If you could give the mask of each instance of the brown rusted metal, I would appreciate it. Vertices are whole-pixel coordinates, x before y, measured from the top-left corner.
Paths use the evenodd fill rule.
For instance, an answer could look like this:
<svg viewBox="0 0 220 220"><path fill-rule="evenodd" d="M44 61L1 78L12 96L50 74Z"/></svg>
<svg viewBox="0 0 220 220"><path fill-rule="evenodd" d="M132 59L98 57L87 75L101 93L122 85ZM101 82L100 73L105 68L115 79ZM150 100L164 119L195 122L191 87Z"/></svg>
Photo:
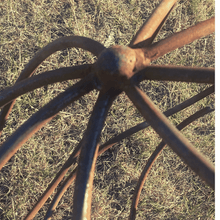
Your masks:
<svg viewBox="0 0 220 220"><path fill-rule="evenodd" d="M100 155L120 141L132 135L137 132L146 128L150 126L147 122L143 122L129 129L115 137L111 139L104 144L99 147L98 156ZM51 216L62 196L67 189L72 183L75 180L77 167L75 168L64 182L54 197L53 201L51 203L46 215L45 219L50 219ZM180 104L170 109L163 113L167 116L167 117L180 111L187 107L188 107L192 104L193 104L214 92L214 86L213 86L187 100ZM201 117L204 115L214 110L207 107L196 113L185 120L179 125L176 127L180 130L199 117ZM72 154L71 157L73 158L79 154ZM54 189L56 188L56 187L59 183L58 182ZM51 190L51 194L52 194L53 190ZM51 195L50 194L49 194L47 198ZM141 191L141 188L138 190ZM37 202L40 203L40 200ZM138 200L138 198L135 199ZM77 150L79 149L78 147ZM76 151L75 149L74 152Z"/></svg>
<svg viewBox="0 0 220 220"><path fill-rule="evenodd" d="M112 103L115 98L119 93L119 91L112 88L108 89L110 90L105 91L101 91L97 101L94 107L93 112L89 121L87 129L82 140L81 152L80 155L77 172L74 195L73 204L73 219L90 219L91 199L94 168L94 162L96 158L98 150L98 144L102 128L109 109Z"/></svg>
<svg viewBox="0 0 220 220"><path fill-rule="evenodd" d="M148 127L150 125L146 122L143 122L129 129L115 137L111 139L104 144L102 144L99 148L98 156L103 153L110 148L120 141L127 137L128 137L141 130ZM176 106L170 109L163 113L168 117L186 108L207 96L214 92L214 85L191 98ZM72 183L74 180L76 176L76 169L78 168L75 168L64 182L54 197L53 201L51 202L50 206L46 215L46 218L50 218L58 203L62 196L66 190ZM39 204L44 204L44 203L49 197L62 179L66 173L67 171L65 167L69 168L72 163L75 163L72 158L74 158L78 155L80 143L71 155L68 160L65 164L69 165L64 165L59 173L61 173L62 170L66 170L66 172L61 176L63 177L58 179L57 177L56 177L45 192L51 192L43 195L47 194L45 195L47 196L41 196L44 198L44 202L40 198L37 204L35 206ZM190 122L188 121L194 118L195 121L195 116L193 116L186 120L183 121L186 122ZM196 113L196 116L199 116L199 114L204 113L204 109L201 113ZM55 184L54 184L52 184L56 180L60 181ZM178 128L179 129L181 130L180 124ZM205 112L209 111L205 108ZM73 161L68 163L67 163L68 161ZM39 205L39 209L41 208ZM183 124L182 122L181 125Z"/></svg>
<svg viewBox="0 0 220 220"><path fill-rule="evenodd" d="M77 169L76 167L69 175L66 179L62 185L59 189L55 196L54 196L53 200L50 205L46 214L45 219L46 220L46 219L50 219L52 216L53 212L56 208L60 200L65 192L71 184L72 184L76 177Z"/></svg>
<svg viewBox="0 0 220 220"><path fill-rule="evenodd" d="M138 87L131 85L125 85L124 89L126 93L136 107L147 121L163 139L173 150L175 152L180 156L189 167L193 170L209 185L214 189L214 183L215 185L214 176L214 167L202 154L198 152L186 138L179 132L159 110L145 93L141 91Z"/></svg>
<svg viewBox="0 0 220 220"><path fill-rule="evenodd" d="M68 37L64 37L56 40L49 44L37 53L31 61L27 64L25 68L20 75L16 82L17 83L33 75L34 72L39 65L49 56L57 51L68 48L72 47L76 47L84 49L91 52L92 53L97 56L106 48L103 45L98 42L88 38L79 36L70 36ZM4 127L5 123L16 100L13 100L13 101L7 104L2 110L0 116L0 136L2 131Z"/></svg>
<svg viewBox="0 0 220 220"><path fill-rule="evenodd" d="M76 159L80 152L81 144L83 142L80 142L74 150L72 154L70 155L68 159L57 174L55 178L53 180L49 185L32 209L25 218L25 220L29 220L33 219L38 212L48 199L54 191L58 185L62 180L68 171L71 166L72 165L76 163ZM52 214L49 211L50 209L48 210L49 214L48 215ZM71 175L73 173L72 171ZM65 182L67 181L66 179ZM63 194L65 191L64 189L64 191ZM52 203L51 205L53 205ZM76 172L76 169L75 170ZM74 178L75 180L75 177Z"/></svg>
<svg viewBox="0 0 220 220"><path fill-rule="evenodd" d="M151 125L145 121L131 128L111 139L104 144L100 146L99 153L99 155L104 152L115 144L124 139L136 133L137 132L146 128ZM176 106L164 112L164 114L167 118L168 117L186 108L195 103L214 92L214 86L211 87L205 90L191 98Z"/></svg>
<svg viewBox="0 0 220 220"><path fill-rule="evenodd" d="M0 93L0 106L3 106L0 117L0 134L17 97L27 92L48 84L76 78L83 78L82 80L58 96L36 113L15 132L0 148L0 170L7 161L14 155L24 142L67 105L94 89L100 90L100 94L95 106L86 131L84 137L31 211L25 219L33 219L36 214L64 177L71 165L76 162L76 157L80 152L80 157L76 175L76 169L69 175L60 188L47 212L46 219L49 219L62 195L76 176L74 197L73 219L90 219L92 186L96 157L122 139L134 133L151 125L167 144L209 185L214 189L214 168L188 141L169 121L167 117L183 109L214 92L214 86L187 100L162 114L151 101L136 85L143 80L162 80L192 82L214 84L214 69L208 68L175 67L150 65L150 62L167 53L193 41L214 32L214 18L209 19L158 42L152 43L174 6L177 0L163 0L133 38L129 46L121 46L117 45L107 49L101 44L85 37L73 36L61 38L49 44L35 55L22 72L15 85ZM147 121L140 124L113 138L98 148L100 134L108 111L114 99L121 91L125 91L128 96ZM38 76L31 77L35 70L48 56L57 51L69 47L79 47L93 53L99 58L94 64L74 67L69 67L43 73ZM179 125L179 129L198 117L198 113ZM147 176L144 172L139 181L141 181ZM137 195L141 190L141 184L137 188ZM137 201L132 209L137 208ZM156 158L157 152L151 156ZM149 168L153 163L147 165ZM201 114L205 114L202 110Z"/></svg>
<svg viewBox="0 0 220 220"><path fill-rule="evenodd" d="M153 164L156 160L159 155L166 145L166 144L163 140L156 148L148 160L143 170L136 186L135 191L133 195L132 204L131 206L129 220L134 220L136 215L136 212L140 196L141 191L149 173L151 169ZM211 107L207 107L205 108L200 110L186 119L177 126L177 130L181 130L194 121L203 116L215 110L210 108Z"/></svg>
<svg viewBox="0 0 220 220"><path fill-rule="evenodd" d="M105 48L103 45L96 41L89 38L78 36L70 36L66 37L63 37L56 40L50 43L39 51L30 61L20 75L17 81L17 82L27 78L31 76L39 65L47 58L52 54L60 50L61 50L74 47L81 48L88 51L92 53L96 56L98 57L99 55Z"/></svg>
<svg viewBox="0 0 220 220"><path fill-rule="evenodd" d="M4 91L0 93L0 107L2 107L18 97L37 88L39 88L46 85L58 82L62 82L67 80L74 79L83 78L91 72L92 66L87 64L85 65L77 66L61 68L56 70L49 71L23 80L17 83L13 86L5 89Z"/></svg>
<svg viewBox="0 0 220 220"><path fill-rule="evenodd" d="M142 70L135 74L133 78L134 82L140 82L144 80L150 80L169 81L190 82L213 84L214 84L215 72L214 68L199 68L171 66L162 66L150 65Z"/></svg>
<svg viewBox="0 0 220 220"><path fill-rule="evenodd" d="M56 114L68 105L90 91L95 88L92 80L91 76L82 80L68 89L64 92L58 95L55 99L50 102L37 112L18 129L0 148L0 170L7 162L27 140L45 124L51 120Z"/></svg>
<svg viewBox="0 0 220 220"><path fill-rule="evenodd" d="M142 42L141 47L151 45L151 44L162 26L170 13L172 10L177 0L163 0L158 6L152 14L139 30L135 36L133 38L129 46L132 47L134 47L141 42Z"/></svg>
<svg viewBox="0 0 220 220"><path fill-rule="evenodd" d="M117 45L110 48L103 50L103 51L100 55L95 65L96 72L98 77L105 87L115 87L120 88L121 84L125 81L129 79L133 76L135 72L134 71L137 67L137 55L134 50L126 46L121 46Z"/></svg>
<svg viewBox="0 0 220 220"><path fill-rule="evenodd" d="M93 154L92 160L91 167L87 166L88 163L86 163L88 156L85 160L81 158L84 156L82 152L80 159L82 162L80 165L80 161L79 163L79 167L82 164L82 168L78 167L77 174L76 184L74 194L74 200L73 198L75 208L72 210L74 210L73 215L73 219L90 219L91 213L92 192L93 185L93 181L95 169L95 166L98 154L98 147L99 145L97 144L94 149L95 149L94 156ZM85 170L85 172L87 171L89 175L87 180L86 176L84 172L80 177L79 169L80 170L84 171L83 167L86 167L89 171ZM83 187L83 183L85 183L85 190L86 191L82 192ZM89 154L85 151L88 149L84 149L85 153ZM82 200L82 206L81 203L80 203ZM89 156L91 157L91 153Z"/></svg>
<svg viewBox="0 0 220 220"><path fill-rule="evenodd" d="M167 53L172 51L183 46L192 42L198 39L208 35L214 32L215 30L215 19L214 17L212 18L207 20L199 23L187 29L180 32L174 34L160 41L155 43L148 47L141 50L145 53L146 59L150 59L152 61L166 54Z"/></svg>

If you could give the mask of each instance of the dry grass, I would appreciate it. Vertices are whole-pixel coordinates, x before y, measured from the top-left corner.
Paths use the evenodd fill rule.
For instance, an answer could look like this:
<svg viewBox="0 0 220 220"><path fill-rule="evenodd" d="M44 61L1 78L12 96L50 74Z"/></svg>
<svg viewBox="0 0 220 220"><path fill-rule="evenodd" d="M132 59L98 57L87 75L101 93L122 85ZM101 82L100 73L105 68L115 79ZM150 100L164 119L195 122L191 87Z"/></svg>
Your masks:
<svg viewBox="0 0 220 220"><path fill-rule="evenodd" d="M146 1L142 0L61 0L34 0L6 0L0 2L0 17L1 21L0 30L0 90L14 84L20 72L39 49L58 38L63 36L78 35L89 37L109 46L116 44L127 45L133 36L155 7L159 1L153 0ZM32 137L12 158L5 166L0 173L0 219L22 219L33 206L82 137L98 93L93 91L65 109L49 123ZM157 160L152 169L143 189L138 208L137 219L214 219L215 214L214 199L214 191L204 184L167 146ZM92 213L93 219L126 219L129 214L129 209L133 192L142 169L150 155L161 140L152 129L148 128L122 141L102 155L98 159L94 182ZM1 143L5 141L21 124L50 100L76 81L68 81L47 86L36 90L18 98L1 137ZM186 28L214 15L214 0L180 0L156 40L161 39L175 32ZM165 110L181 102L207 88L205 84L146 81L140 85L161 110ZM214 67L214 33L164 56L153 63L160 64L168 64L189 66ZM115 101L109 112L102 134L101 141L103 142L144 120L125 95L121 94ZM214 164L214 112L189 125L183 132L193 145L209 158ZM93 62L97 59L90 54L79 49L73 48L58 52L49 57L39 68L36 73L67 66ZM55 212L53 219L71 219L74 186L71 186L64 195ZM214 105L214 94L170 118L175 125L204 106ZM43 219L51 199L46 204L40 211L35 219Z"/></svg>

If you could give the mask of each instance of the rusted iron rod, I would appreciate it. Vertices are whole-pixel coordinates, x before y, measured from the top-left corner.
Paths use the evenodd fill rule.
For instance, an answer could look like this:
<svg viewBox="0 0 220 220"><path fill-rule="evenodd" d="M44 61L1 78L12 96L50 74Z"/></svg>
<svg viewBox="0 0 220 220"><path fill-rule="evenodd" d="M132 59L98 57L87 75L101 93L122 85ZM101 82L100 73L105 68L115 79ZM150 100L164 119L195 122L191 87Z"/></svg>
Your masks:
<svg viewBox="0 0 220 220"><path fill-rule="evenodd" d="M36 132L45 124L49 121L60 111L68 105L93 89L94 89L94 84L93 80L94 78L93 73L86 78L82 80L59 95L54 99L37 112L29 119L15 131L13 135L0 147L0 170L4 166L7 161L13 156L22 145L24 143Z"/></svg>
<svg viewBox="0 0 220 220"><path fill-rule="evenodd" d="M110 140L100 146L99 149L98 156L104 152L123 139L143 129L148 127L150 125L146 122L143 122L129 129L115 137L110 139ZM191 98L176 106L170 109L163 113L167 116L167 117L172 115L185 108L193 104L207 96L214 92L214 85ZM78 168L75 168L64 182L54 197L53 201L52 201L48 210L46 216L49 220L49 218L52 214L67 188L71 185L75 178L76 174L76 169ZM199 113L197 111L196 115L198 116ZM188 119L184 121L188 121L191 119ZM178 128L180 129L180 124ZM47 198L50 196L49 194ZM53 191L50 193L52 194ZM54 190L55 188L52 189Z"/></svg>
<svg viewBox="0 0 220 220"><path fill-rule="evenodd" d="M105 143L100 146L99 151L100 155L102 153L123 139L132 135L135 133L148 127L150 124L145 121L121 133L115 137L112 138ZM212 86L207 89L185 101L174 107L164 112L163 114L168 117L186 108L200 100L214 92L214 86Z"/></svg>
<svg viewBox="0 0 220 220"><path fill-rule="evenodd" d="M153 41L160 29L166 20L168 16L172 10L177 0L163 0L156 8L149 18L147 20L142 26L133 38L129 46L132 47L137 46L135 45L139 43L145 41L143 45L142 43L142 46L149 46Z"/></svg>
<svg viewBox="0 0 220 220"><path fill-rule="evenodd" d="M164 80L193 82L214 83L214 70L203 71L202 69L189 70L188 68L160 67L151 66L138 73L136 72L148 66L151 61L168 52L184 45L202 36L209 34L213 30L214 18L179 33L173 35L163 40L152 45L152 43L174 6L177 0L162 0L160 4L148 20L132 40L129 47L116 46L111 49L107 50L95 65L98 81L92 73L91 69L82 71L86 78L60 95L48 104L21 126L3 145L0 149L0 169L7 161L19 148L22 144L69 103L95 88L101 90L86 131L84 137L44 193L26 219L32 219L36 213L42 206L62 179L72 164L76 162L76 156L81 152L74 196L74 219L90 218L91 198L92 184L96 160L97 156L109 148L121 139L148 126L147 121L133 128L110 140L105 144L100 147L98 152L98 143L101 131L109 108L113 100L120 92L116 88L124 89L130 98L145 118L178 155L180 155L188 164L192 168L210 185L214 188L214 168L190 145L176 128L170 124L166 117L155 107L145 94L132 84L145 79ZM72 36L74 37L64 37L53 42L41 50L30 62L26 67L18 79L15 86L0 94L0 104L2 97L4 107L1 112L0 117L0 134L11 109L17 96L32 90L34 86L39 87L54 82L65 80L73 76L68 74L61 76L57 73L61 70L47 72L40 76L34 77L29 80L24 80L33 74L38 65L52 53L58 50L70 47L80 47L89 51L98 56L106 48L101 44L88 38ZM55 197L46 215L50 216L64 192L75 177L76 173L76 168L62 185ZM167 116L186 107L186 103L190 104L195 97L165 112ZM136 73L136 81L128 80ZM214 86L205 91L214 91ZM79 78L82 76L77 72L74 77L78 74ZM69 71L70 67L64 70ZM18 82L22 80L20 84Z"/></svg>
<svg viewBox="0 0 220 220"><path fill-rule="evenodd" d="M141 113L146 120L162 138L184 161L189 167L193 170L209 185L214 189L214 168L212 164L198 151L194 148L190 142L186 139L176 127L172 125L166 117L160 111L153 103L146 94L137 87L132 85L125 85L124 89L126 93L133 103Z"/></svg>
<svg viewBox="0 0 220 220"><path fill-rule="evenodd" d="M78 173L80 172L80 167L78 166L76 179L76 183L74 191L74 200L73 207L75 203L76 205L74 206L80 208L79 210L77 209L73 209L73 219L76 220L86 219L89 220L90 218L91 213L92 193L93 183L95 168L97 157L98 149L98 145L96 145L94 150L95 150L93 155L89 154L90 152L91 154L92 150L88 153L87 158L88 159L92 158L91 159L91 165L89 164L89 160L87 164L83 164L83 166L81 166L82 172L85 171L88 173L83 175L85 178L88 174L88 179L84 179L82 178L80 179L85 181L81 182L77 182L77 176L79 175L78 179L82 176ZM80 192L78 192L79 189L82 193L82 187L85 186L85 191L84 193L80 195ZM79 196L75 195L76 192ZM80 203L82 206L80 207ZM82 202L82 203L79 202L83 201ZM76 214L77 216L74 215Z"/></svg>
<svg viewBox="0 0 220 220"><path fill-rule="evenodd" d="M45 192L38 201L33 210L29 213L28 217L33 211L33 216L37 215L36 214L46 201L63 178L67 171L65 165L61 168L61 170L57 175L55 178L47 188ZM143 122L136 126L132 128L131 128L115 137L111 139L104 144L100 146L99 151L99 155L121 140L149 126L148 122ZM212 86L191 98L176 106L170 109L163 113L167 116L167 117L178 112L200 100L214 92L214 86ZM63 170L66 170L66 172L63 173ZM73 157L72 155L68 160ZM67 166L68 168L71 164ZM28 219L30 218L25 218Z"/></svg>
<svg viewBox="0 0 220 220"><path fill-rule="evenodd" d="M138 83L144 80L157 80L164 81L162 80L169 81L175 81L188 82L205 83L214 84L215 74L215 69L213 68L194 67L172 66L163 66L151 65L149 66L148 66L144 69L136 73L132 78L132 80L136 83Z"/></svg>
<svg viewBox="0 0 220 220"><path fill-rule="evenodd" d="M25 68L20 75L16 82L16 83L31 76L39 65L48 57L56 51L72 47L76 47L84 49L91 52L92 53L97 56L102 52L105 48L102 44L94 40L85 37L77 36L71 36L67 37L63 37L56 40L51 43L50 43L38 52L31 61L27 64ZM13 100L13 101L9 103L5 106L3 108L0 115L0 136L4 126L4 125L14 104L16 100Z"/></svg>
<svg viewBox="0 0 220 220"><path fill-rule="evenodd" d="M76 159L80 152L81 145L82 141L81 141L74 150L60 170L56 175L56 176L46 189L43 194L38 200L37 202L32 209L25 218L25 220L32 220L44 204L54 191L58 185L62 180L68 171L70 167L71 166L76 163ZM74 169L75 171L77 170L75 169Z"/></svg>
<svg viewBox="0 0 220 220"><path fill-rule="evenodd" d="M69 175L62 185L61 186L58 191L55 195L51 203L45 216L45 220L49 220L51 217L53 212L56 208L60 200L65 192L73 182L75 180L77 171L77 168L75 168Z"/></svg>
<svg viewBox="0 0 220 220"><path fill-rule="evenodd" d="M140 196L141 191L148 175L151 169L153 164L156 160L160 153L166 145L166 144L163 140L156 148L148 160L147 163L144 168L139 179L134 192L130 212L129 220L134 220L136 215L137 208ZM190 116L178 125L177 128L178 130L182 130L184 128L192 122L205 115L215 110L209 107L207 107L198 111L194 114Z"/></svg>
<svg viewBox="0 0 220 220"><path fill-rule="evenodd" d="M109 109L112 103L115 98L120 92L113 88L108 89L110 90L105 91L101 90L99 96L95 105L91 116L83 139L82 144L77 171L77 175L75 185L74 195L73 202L73 219L77 220L84 219L90 219L91 199L93 178L95 165L98 149L98 144L101 132Z"/></svg>
<svg viewBox="0 0 220 220"><path fill-rule="evenodd" d="M213 93L214 93L215 87L214 89L214 85L210 87L199 93L185 101L170 109L165 112L165 115L168 116L169 116L189 106L204 98L209 95Z"/></svg>
<svg viewBox="0 0 220 220"><path fill-rule="evenodd" d="M186 108L200 100L214 92L214 86L212 86L210 87L196 95L187 100L168 110L163 113L164 115L168 117ZM151 126L145 121L125 131L113 138L109 140L104 144L100 146L100 149L101 153L102 153L108 149L113 145L125 138L132 135L137 132L149 126Z"/></svg>
<svg viewBox="0 0 220 220"><path fill-rule="evenodd" d="M143 129L148 127L150 125L146 122L143 122L131 128L115 137L110 139L106 143L101 145L99 148L98 156L104 152L123 139ZM163 113L167 116L167 117L178 112L202 99L207 96L214 92L214 86L212 86L207 89L180 104L170 109ZM75 168L64 182L54 197L53 201L51 203L46 215L45 219L49 219L49 218L59 202L67 188L71 185L75 178L76 174L76 168ZM42 201L39 198L38 204L41 201L41 208L48 198L50 196L59 183L58 181L57 184L50 184L50 187L48 187L44 194L48 191L52 193L47 194L47 196L44 200L44 202ZM62 176L63 179L63 177L66 173ZM61 178L60 181L62 180Z"/></svg>
<svg viewBox="0 0 220 220"><path fill-rule="evenodd" d="M174 34L160 41L155 43L148 47L140 49L138 50L142 50L144 52L146 59L150 59L152 61L166 54L167 53L172 51L183 46L192 42L195 40L208 35L214 32L215 30L215 19L214 17L212 18L201 22L187 29Z"/></svg>
<svg viewBox="0 0 220 220"><path fill-rule="evenodd" d="M80 36L69 36L67 37L63 37L56 40L50 43L43 48L39 51L37 53L30 61L20 75L17 81L20 81L31 76L39 65L47 58L52 54L60 50L62 50L68 48L76 47L77 48L81 48L90 52L96 56L98 57L98 56L105 48L102 44L92 39Z"/></svg>
<svg viewBox="0 0 220 220"><path fill-rule="evenodd" d="M92 66L87 64L85 65L69 67L66 67L50 71L45 72L39 75L33 76L29 78L23 80L15 84L14 86L6 88L3 92L0 93L0 107L4 106L5 105L14 99L15 99L21 95L34 90L34 89L39 88L46 85L58 82L66 81L66 80L82 78L89 74L91 72Z"/></svg>

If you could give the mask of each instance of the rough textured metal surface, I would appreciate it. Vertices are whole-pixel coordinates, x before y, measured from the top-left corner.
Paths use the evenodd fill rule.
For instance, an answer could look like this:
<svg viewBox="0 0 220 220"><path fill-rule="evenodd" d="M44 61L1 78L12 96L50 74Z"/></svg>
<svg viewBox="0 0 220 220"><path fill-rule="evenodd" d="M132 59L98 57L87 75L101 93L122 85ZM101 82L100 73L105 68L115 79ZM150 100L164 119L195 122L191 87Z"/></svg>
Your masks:
<svg viewBox="0 0 220 220"><path fill-rule="evenodd" d="M134 220L136 216L136 212L140 196L141 191L153 164L154 163L161 152L166 145L166 144L163 140L156 148L148 160L146 165L143 170L139 179L133 196L131 208L130 213L129 220ZM209 113L213 111L214 110L208 107L207 107L201 110L200 110L186 119L178 125L177 124L177 129L180 130L181 130L194 121L200 117L204 116L204 115Z"/></svg>
<svg viewBox="0 0 220 220"><path fill-rule="evenodd" d="M132 101L137 108L149 123L155 130L172 149L183 159L185 163L191 167L203 180L213 188L214 188L214 169L213 165L202 156L200 152L194 148L190 142L178 131L160 111L153 103L148 96L143 93L140 89L134 86L127 86L125 89L126 93Z"/></svg>
<svg viewBox="0 0 220 220"><path fill-rule="evenodd" d="M163 115L147 96L137 87L138 83L144 80L162 80L192 82L214 84L214 68L198 68L150 65L150 62L173 50L215 31L214 18L199 23L192 27L170 36L156 43L153 41L173 8L177 0L163 0L133 38L128 46L121 46L117 45L106 49L102 44L88 38L76 36L60 38L39 51L22 72L15 85L0 93L0 104L2 108L0 118L0 133L17 97L36 88L52 83L70 79L83 78L82 80L62 93L36 113L17 130L0 148L0 167L1 169L23 144L39 129L65 107L93 89L99 90L100 94L95 106L86 131L84 137L36 204L26 217L26 219L33 219L36 214L64 177L71 165L76 163L76 158L80 154L78 168L74 170L64 182L55 196L47 213L45 219L49 219L61 196L76 177L73 212L73 219L90 219L93 175L97 156L105 151L122 139L148 126L152 126L164 141L158 148L158 152L153 153L150 160L154 161L159 152L163 149L164 145L168 144L183 160L190 167L210 186L214 189L214 167L201 153L197 151L179 131L182 125L176 128L166 118L214 92L214 85L204 91L167 111ZM124 91L147 121L126 131L99 147L99 139L107 113L115 97ZM99 58L94 64L72 67L68 67L43 73L38 76L31 76L40 63L54 52L69 47L78 47L89 51ZM152 161L143 172L132 204L130 219L134 219L142 184L152 164ZM184 126L211 111L207 108L183 122Z"/></svg>

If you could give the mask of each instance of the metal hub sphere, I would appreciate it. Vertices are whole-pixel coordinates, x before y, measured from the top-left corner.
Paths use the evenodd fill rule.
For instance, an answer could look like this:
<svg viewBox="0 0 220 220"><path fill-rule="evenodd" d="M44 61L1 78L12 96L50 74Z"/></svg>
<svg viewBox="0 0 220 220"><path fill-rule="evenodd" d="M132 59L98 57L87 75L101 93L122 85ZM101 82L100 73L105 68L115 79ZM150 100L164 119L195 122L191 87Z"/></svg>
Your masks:
<svg viewBox="0 0 220 220"><path fill-rule="evenodd" d="M136 55L135 50L132 49L126 46L121 46L117 45L110 48L104 50L100 55L96 63L96 67L95 68L97 72L96 73L101 82L106 86L113 86L120 87L125 81L129 79L134 75L136 68Z"/></svg>
<svg viewBox="0 0 220 220"><path fill-rule="evenodd" d="M154 130L160 135L163 140L149 158L138 181L134 194L130 211L130 220L135 219L136 212L141 191L152 165L167 143L172 150L210 186L214 189L215 185L215 168L183 135L180 130L198 118L215 110L209 107L203 108L184 120L176 127L166 118L186 108L214 92L214 85L163 113L158 108L150 99L137 85L144 80L163 80L200 83L214 84L214 68L201 68L149 65L153 61L169 52L181 47L214 32L215 28L215 17L199 23L187 29L173 34L155 43L155 39L162 26L177 2L177 0L162 0L131 41L129 46L121 46L117 45L107 49L101 44L94 40L79 36L73 36L63 37L52 42L38 52L35 56L26 66L17 80L14 86L8 88L0 93L0 108L2 107L0 114L0 137L6 121L17 97L33 90L53 83L82 78L82 80L71 86L43 107L19 127L10 138L5 141L0 148L0 170L26 141L36 132L67 106L94 89L100 90L99 96L94 107L85 132L81 141L76 147L54 179L48 186L46 190L25 219L33 219L36 214L65 176L69 168L77 162L76 158L80 154L78 165L61 184L47 212L45 219L50 219L61 197L72 181L76 178L73 202L73 219L91 219L92 185L97 157L105 151L121 140L151 125ZM100 136L109 110L114 100L123 90L145 119L146 121L129 129L101 145L100 144ZM90 52L98 57L97 63L62 68L42 73L36 76L32 76L36 68L48 57L56 51L72 47L81 48Z"/></svg>

